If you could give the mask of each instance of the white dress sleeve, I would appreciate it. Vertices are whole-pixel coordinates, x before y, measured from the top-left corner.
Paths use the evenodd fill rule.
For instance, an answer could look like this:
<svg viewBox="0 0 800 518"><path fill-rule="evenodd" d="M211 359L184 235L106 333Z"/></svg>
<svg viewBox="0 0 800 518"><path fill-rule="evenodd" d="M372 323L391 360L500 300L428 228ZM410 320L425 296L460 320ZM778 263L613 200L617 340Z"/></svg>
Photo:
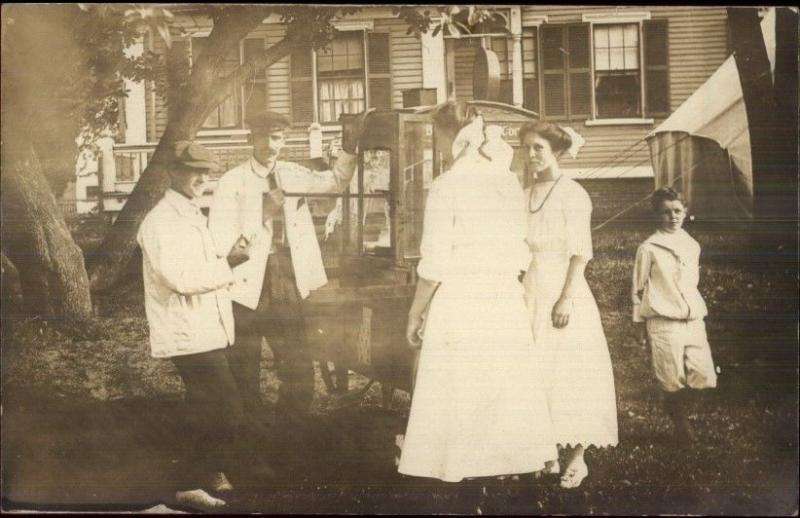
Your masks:
<svg viewBox="0 0 800 518"><path fill-rule="evenodd" d="M417 272L419 276L430 281L441 282L452 266L452 262L454 219L454 207L441 183L434 182L429 192L424 213L423 232L420 248L421 259L417 267Z"/></svg>
<svg viewBox="0 0 800 518"><path fill-rule="evenodd" d="M593 250L591 234L591 218L592 206L590 197L580 185L574 184L575 188L568 191L563 202L564 217L566 223L567 253L569 257L581 255L587 262L593 258Z"/></svg>

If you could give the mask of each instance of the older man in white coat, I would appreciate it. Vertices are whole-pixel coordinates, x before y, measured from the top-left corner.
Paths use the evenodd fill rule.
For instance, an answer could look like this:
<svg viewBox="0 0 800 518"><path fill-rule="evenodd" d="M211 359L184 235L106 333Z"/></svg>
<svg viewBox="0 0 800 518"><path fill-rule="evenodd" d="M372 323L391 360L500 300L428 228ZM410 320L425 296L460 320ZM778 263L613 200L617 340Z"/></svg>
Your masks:
<svg viewBox="0 0 800 518"><path fill-rule="evenodd" d="M209 228L219 251L230 249L237 242L250 244L250 260L234 269L235 282L231 292L237 340L238 359L233 362L232 369L245 399L248 413L257 418L260 407L260 366L262 337L271 334L276 326L282 327L283 346L270 342L280 382L278 413L287 411L306 412L313 396L314 378L313 364L302 340L302 332L297 321L277 322L270 316L267 266L273 247L274 220L282 214L285 237L288 242L297 291L301 299L328 282L308 205L304 197L284 197L284 192L303 193L322 193L341 192L349 185L357 163L355 148L366 113L361 118L356 131L344 137L343 150L332 170L316 172L294 163L278 159L286 138L285 132L290 124L287 118L275 112L267 112L247 120L254 155L222 176L215 191L209 214Z"/></svg>
<svg viewBox="0 0 800 518"><path fill-rule="evenodd" d="M229 357L235 337L232 310L228 287L234 282L232 268L247 260L248 246L233 246L218 255L197 201L204 191L209 173L219 169L219 163L209 151L187 140L174 143L174 156L169 168L171 187L144 219L137 234L137 240L142 250L145 306L150 332L151 355L157 358L169 358L178 370L186 389L186 405L188 412L182 437L184 448L184 480L176 494L177 504L204 510L212 510L225 505L225 501L208 494L206 488L218 495L233 489L224 472L237 465L240 451L236 438L243 424L243 403L230 367Z"/></svg>

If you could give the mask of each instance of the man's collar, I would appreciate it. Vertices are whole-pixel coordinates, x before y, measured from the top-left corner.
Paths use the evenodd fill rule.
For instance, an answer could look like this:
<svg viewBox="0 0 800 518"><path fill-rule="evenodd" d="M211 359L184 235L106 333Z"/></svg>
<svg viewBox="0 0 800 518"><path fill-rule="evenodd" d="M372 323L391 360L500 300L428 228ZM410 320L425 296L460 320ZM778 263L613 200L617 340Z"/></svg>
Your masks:
<svg viewBox="0 0 800 518"><path fill-rule="evenodd" d="M166 192L164 197L176 210L180 214L184 216L196 216L200 211L200 207L197 199L190 199L184 195L173 189L169 188Z"/></svg>
<svg viewBox="0 0 800 518"><path fill-rule="evenodd" d="M269 174L274 170L277 160L274 162L273 167L269 169L263 165L253 156L251 156L250 161L251 171L257 176L262 179L266 179Z"/></svg>

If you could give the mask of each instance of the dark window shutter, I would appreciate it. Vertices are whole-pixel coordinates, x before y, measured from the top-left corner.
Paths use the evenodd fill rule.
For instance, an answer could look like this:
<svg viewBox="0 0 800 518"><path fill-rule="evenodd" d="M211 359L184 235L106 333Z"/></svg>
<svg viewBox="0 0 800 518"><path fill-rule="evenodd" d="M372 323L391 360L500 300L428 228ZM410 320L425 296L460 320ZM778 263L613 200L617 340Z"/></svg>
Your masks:
<svg viewBox="0 0 800 518"><path fill-rule="evenodd" d="M568 48L569 66L571 69L580 68L584 68L588 69L590 65L590 40L589 36L590 28L589 24L578 24L568 26Z"/></svg>
<svg viewBox="0 0 800 518"><path fill-rule="evenodd" d="M550 118L562 118L566 116L566 85L565 81L566 63L566 52L564 40L565 26L557 25L544 25L541 29L542 50L541 48L544 97L542 111L544 116Z"/></svg>
<svg viewBox="0 0 800 518"><path fill-rule="evenodd" d="M392 109L391 65L390 60L390 33L370 32L367 36L367 73L369 93L369 106L382 110Z"/></svg>
<svg viewBox="0 0 800 518"><path fill-rule="evenodd" d="M190 42L187 40L173 40L171 47L167 51L166 59L167 65L166 77L167 81L167 106L177 106L180 99L180 91L185 85L188 80L191 71L190 58Z"/></svg>
<svg viewBox="0 0 800 518"><path fill-rule="evenodd" d="M539 113L540 108L539 105L539 87L537 78L533 78L524 80L524 101L523 108Z"/></svg>
<svg viewBox="0 0 800 518"><path fill-rule="evenodd" d="M538 50L539 44L537 36L537 28L524 28L522 45L523 47L523 107L533 111L539 113L540 109L539 102L539 89ZM525 56L526 48L532 55L531 60L527 60Z"/></svg>
<svg viewBox="0 0 800 518"><path fill-rule="evenodd" d="M589 118L591 110L591 85L590 54L591 50L590 39L590 25L586 24L568 25L568 78L569 100L569 119Z"/></svg>
<svg viewBox="0 0 800 518"><path fill-rule="evenodd" d="M513 104L513 81L510 79L503 79L500 81L499 96L499 101L508 104Z"/></svg>
<svg viewBox="0 0 800 518"><path fill-rule="evenodd" d="M307 44L302 44L295 47L291 53L290 60L291 94L291 115L293 124L313 123L315 106L313 100L313 92L311 47Z"/></svg>
<svg viewBox="0 0 800 518"><path fill-rule="evenodd" d="M556 70L563 70L565 63L566 50L564 47L563 35L564 31L564 26L550 26L546 25L542 27L542 54L543 70L547 71Z"/></svg>
<svg viewBox="0 0 800 518"><path fill-rule="evenodd" d="M670 110L669 81L668 30L668 20L650 20L643 23L644 56L645 104L648 116L667 116Z"/></svg>
<svg viewBox="0 0 800 518"><path fill-rule="evenodd" d="M566 116L566 106L565 83L564 74L552 75L544 74L544 115L549 118L562 118Z"/></svg>

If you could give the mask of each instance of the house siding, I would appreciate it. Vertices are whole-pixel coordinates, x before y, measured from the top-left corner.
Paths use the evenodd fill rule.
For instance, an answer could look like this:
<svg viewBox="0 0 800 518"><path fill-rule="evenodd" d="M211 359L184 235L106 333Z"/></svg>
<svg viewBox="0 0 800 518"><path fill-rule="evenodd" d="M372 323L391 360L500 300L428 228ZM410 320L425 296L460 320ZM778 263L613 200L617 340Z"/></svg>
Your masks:
<svg viewBox="0 0 800 518"><path fill-rule="evenodd" d="M392 80L392 102L393 108L401 108L403 104L402 92L408 89L419 88L423 87L422 68L422 42L414 36L406 34L407 26L401 19L375 19L374 24L375 31L390 32L390 60Z"/></svg>
<svg viewBox="0 0 800 518"><path fill-rule="evenodd" d="M719 7L635 6L620 8L597 6L521 6L523 27L534 26L537 16L546 15L550 24L580 22L584 13L649 11L652 19L668 19L668 28L670 112L674 110L712 74L728 55L726 9ZM634 168L649 168L650 156L644 137L664 119L656 119L653 125L586 126L583 120L564 123L582 134L587 141L576 160L565 156L561 166L589 177L622 175ZM394 108L401 108L403 90L423 87L422 46L420 40L406 33L407 27L403 21L390 17L386 9L377 8L372 15L365 10L363 17L373 16L374 31L390 32L392 103ZM291 112L291 85L289 75L289 56L270 66L267 76L267 109L289 116ZM163 133L167 123L168 110L164 98L153 93L153 85L150 81L146 84L147 140L155 143ZM294 128L288 136L295 146L285 151L285 158L298 160L308 158L307 132L305 128ZM268 47L281 39L285 29L280 23L263 24L249 36L264 35ZM470 78L473 49L458 50L455 66L462 68L456 77ZM211 29L211 25L195 16L191 19L180 17L189 32ZM463 79L455 85L458 98L472 98L472 84ZM201 134L200 141L234 141L240 146L245 136L205 138ZM162 40L155 36L150 40L153 50L163 56L166 49ZM247 155L247 150L239 147L234 155L224 157L226 163ZM325 141L333 137L334 132L325 132ZM609 167L616 167L612 173Z"/></svg>
<svg viewBox="0 0 800 518"><path fill-rule="evenodd" d="M548 24L581 23L583 14L617 12L650 12L652 19L668 19L668 29L670 112L674 111L698 88L707 80L729 55L727 45L727 18L726 9L721 7L649 6L612 7L608 6L522 6L522 27L535 25L536 17L546 15ZM643 138L662 122L664 118L657 118L653 125L643 125L587 126L581 121L566 122L587 140L577 159L565 157L562 162L563 167L578 170L593 177L601 175L606 167L623 167L613 175L620 175L630 168L649 166L650 160L649 150Z"/></svg>

